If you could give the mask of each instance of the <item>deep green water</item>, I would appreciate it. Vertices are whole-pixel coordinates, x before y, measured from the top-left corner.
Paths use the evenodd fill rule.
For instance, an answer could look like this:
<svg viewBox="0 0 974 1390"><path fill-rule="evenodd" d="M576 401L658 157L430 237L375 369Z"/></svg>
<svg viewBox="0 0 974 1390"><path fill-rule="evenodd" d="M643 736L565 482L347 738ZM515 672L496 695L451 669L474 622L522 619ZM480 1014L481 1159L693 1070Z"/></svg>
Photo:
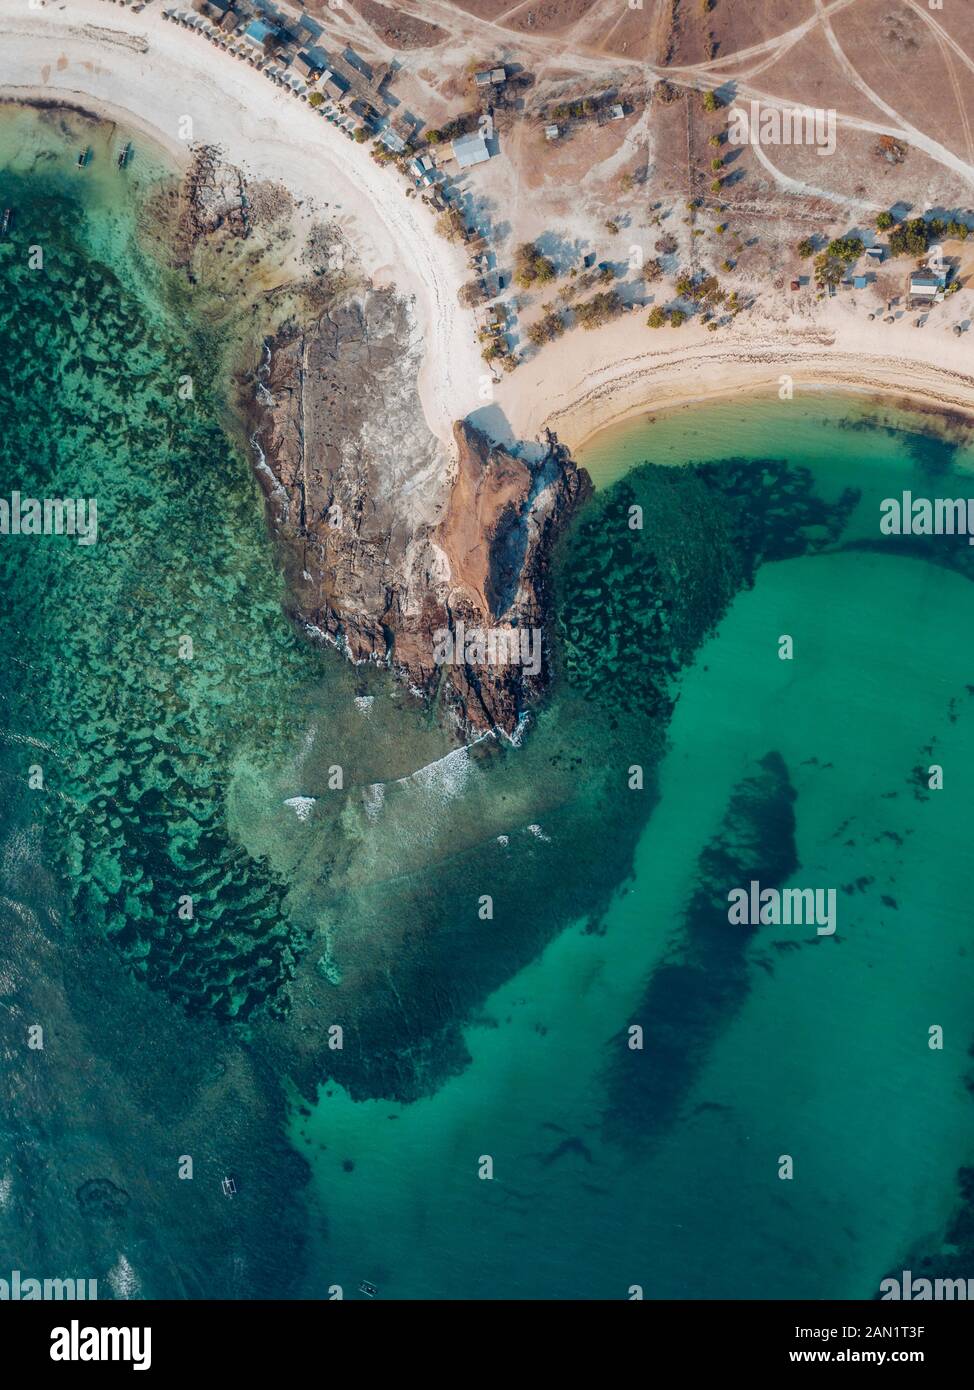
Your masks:
<svg viewBox="0 0 974 1390"><path fill-rule="evenodd" d="M3 131L0 201L18 208L13 236L0 245L0 494L97 496L99 539L0 537L4 931L16 909L55 912L75 944L107 937L155 995L252 1048L270 1047L291 1100L288 1138L310 1164L308 1187L275 1196L305 1206L308 1240L290 1294L376 1281L383 1297L627 1297L635 1284L649 1297L869 1297L917 1243L936 1253L958 1200L957 1170L974 1159L974 1103L964 1084L974 1027L967 812L974 759L970 654L974 573L966 544L880 545L877 502L898 492L967 494L974 452L921 420L834 395L698 407L618 430L585 453L599 492L560 548L555 577L559 685L519 750L487 740L468 751L381 672L352 668L291 630L249 460L230 435L204 309L136 250L142 198L166 172L149 161L120 180L105 149L84 178L70 168L79 131L21 118ZM785 926L738 934L726 921L726 889L749 880L838 889L836 936ZM17 1202L0 1211L0 1243L17 1267ZM168 1290L144 1247L136 1266L146 1293ZM928 792L917 770L943 764L944 790ZM31 874L34 859L54 871L56 891ZM326 1029L344 1026L344 1050L329 1052ZM794 661L778 660L780 634L794 637ZM44 246L43 270L27 267L28 245ZM944 1027L943 1051L926 1046L931 1024ZM275 1239L270 1216L248 1255ZM777 1177L782 1154L794 1158L794 1180ZM632 1024L646 1033L641 1052L626 1045ZM643 531L626 525L631 505L643 507ZM482 894L493 897L493 920L477 916Z"/></svg>

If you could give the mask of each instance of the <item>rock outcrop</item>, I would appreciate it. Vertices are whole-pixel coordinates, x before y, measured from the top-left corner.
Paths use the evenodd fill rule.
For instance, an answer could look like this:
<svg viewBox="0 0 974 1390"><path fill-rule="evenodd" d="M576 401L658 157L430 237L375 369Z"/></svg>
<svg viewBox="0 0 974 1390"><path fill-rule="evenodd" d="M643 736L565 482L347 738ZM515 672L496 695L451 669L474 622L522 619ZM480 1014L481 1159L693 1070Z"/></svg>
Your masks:
<svg viewBox="0 0 974 1390"><path fill-rule="evenodd" d="M539 462L530 464L492 443L468 421L456 424L452 458L425 425L416 385L422 352L407 305L390 291L374 291L323 314L313 329L282 335L273 343L257 389L255 445L261 451L257 466L283 553L294 618L357 661L387 662L418 695L445 699L466 732L497 729L513 735L528 704L541 694L549 677L545 646L546 583L551 546L569 514L591 486L552 435Z"/></svg>

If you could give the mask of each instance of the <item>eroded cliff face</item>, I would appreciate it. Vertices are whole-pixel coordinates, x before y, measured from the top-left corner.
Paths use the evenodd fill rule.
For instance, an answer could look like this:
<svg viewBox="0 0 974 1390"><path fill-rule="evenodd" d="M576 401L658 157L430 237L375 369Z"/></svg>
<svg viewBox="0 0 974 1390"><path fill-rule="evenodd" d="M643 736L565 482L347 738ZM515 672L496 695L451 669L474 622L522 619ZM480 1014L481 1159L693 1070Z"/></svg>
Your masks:
<svg viewBox="0 0 974 1390"><path fill-rule="evenodd" d="M282 334L272 343L257 391L257 467L283 554L294 617L312 633L333 642L354 661L386 661L418 695L445 699L466 733L494 728L513 735L527 706L548 684L548 659L544 643L547 571L552 543L571 511L591 485L552 436L540 463L531 466L491 442L467 421L454 426L454 449L448 452L426 426L416 386L422 351L407 305L383 289L329 310L309 329Z"/></svg>

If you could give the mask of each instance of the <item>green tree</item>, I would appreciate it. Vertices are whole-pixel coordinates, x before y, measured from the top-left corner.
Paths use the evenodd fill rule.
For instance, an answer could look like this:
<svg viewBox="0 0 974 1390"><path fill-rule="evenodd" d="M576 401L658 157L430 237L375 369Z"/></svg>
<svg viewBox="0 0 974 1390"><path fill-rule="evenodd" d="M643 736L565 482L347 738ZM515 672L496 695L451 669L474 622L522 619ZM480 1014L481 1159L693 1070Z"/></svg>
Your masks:
<svg viewBox="0 0 974 1390"><path fill-rule="evenodd" d="M543 285L551 282L556 276L556 268L553 262L542 254L534 243L523 243L516 249L515 258L514 279L519 288L529 288L537 283Z"/></svg>
<svg viewBox="0 0 974 1390"><path fill-rule="evenodd" d="M591 299L575 306L575 313L578 321L584 329L595 329L620 314L624 307L620 296L615 290L597 294Z"/></svg>

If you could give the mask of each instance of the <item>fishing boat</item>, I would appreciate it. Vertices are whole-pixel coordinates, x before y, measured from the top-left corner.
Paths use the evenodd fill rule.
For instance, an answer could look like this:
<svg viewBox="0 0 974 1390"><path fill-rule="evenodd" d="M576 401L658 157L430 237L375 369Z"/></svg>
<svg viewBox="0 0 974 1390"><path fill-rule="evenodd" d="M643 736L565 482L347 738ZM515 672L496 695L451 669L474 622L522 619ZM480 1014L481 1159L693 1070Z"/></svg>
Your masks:
<svg viewBox="0 0 974 1390"><path fill-rule="evenodd" d="M359 1286L359 1291L370 1298L374 1298L378 1292L376 1286L370 1282L363 1280Z"/></svg>
<svg viewBox="0 0 974 1390"><path fill-rule="evenodd" d="M132 149L131 142L127 142L119 153L117 160L117 166L120 171L125 169L130 157Z"/></svg>
<svg viewBox="0 0 974 1390"><path fill-rule="evenodd" d="M76 168L81 169L85 169L90 161L91 155L90 147L86 147L78 156Z"/></svg>
<svg viewBox="0 0 974 1390"><path fill-rule="evenodd" d="M11 224L13 213L13 209L9 207L3 210L2 220L0 220L0 236L6 236Z"/></svg>

